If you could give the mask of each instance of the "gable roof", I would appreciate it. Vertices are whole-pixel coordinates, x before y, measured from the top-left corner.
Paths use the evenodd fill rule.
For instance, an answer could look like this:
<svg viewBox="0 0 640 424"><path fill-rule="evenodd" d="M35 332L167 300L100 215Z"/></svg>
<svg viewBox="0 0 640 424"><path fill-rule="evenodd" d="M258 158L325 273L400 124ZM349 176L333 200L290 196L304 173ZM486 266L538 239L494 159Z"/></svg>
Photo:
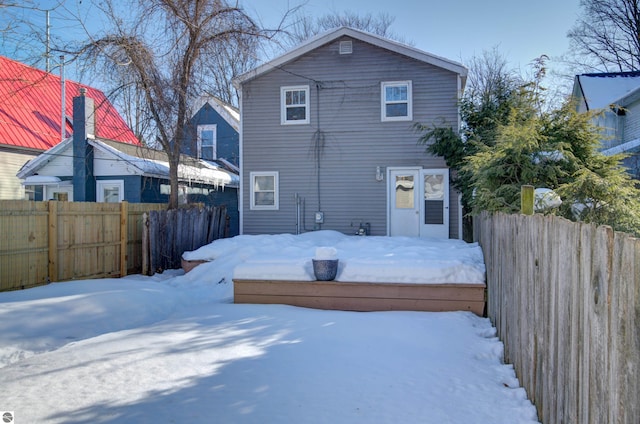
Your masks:
<svg viewBox="0 0 640 424"><path fill-rule="evenodd" d="M581 105L587 110L591 110L607 108L614 104L619 104L620 100L625 98L640 87L640 72L636 71L632 72L606 73L591 73L576 75L574 82L574 86L573 95L584 103Z"/></svg>
<svg viewBox="0 0 640 424"><path fill-rule="evenodd" d="M28 66L0 55L0 145L5 145L40 150L46 150L61 142L61 77ZM73 98L79 95L81 87L86 90L87 95L95 100L96 110L96 136L133 144L140 144L136 137L102 91L70 80L65 80L65 104L66 126L65 131L67 136L73 132L71 118L73 111Z"/></svg>
<svg viewBox="0 0 640 424"><path fill-rule="evenodd" d="M208 103L230 126L237 131L239 131L240 114L238 109L218 98L214 96L203 96L195 103L193 115L195 115L204 105Z"/></svg>
<svg viewBox="0 0 640 424"><path fill-rule="evenodd" d="M280 67L298 58L315 49L344 36L350 37L373 45L435 66L448 70L460 75L462 82L462 88L464 88L468 71L466 67L461 64L442 57L431 54L407 45L366 32L348 27L338 27L338 28L325 32L309 39L297 47L278 57L257 67L252 70L237 77L233 81L234 86L238 88L244 83L272 70Z"/></svg>
<svg viewBox="0 0 640 424"><path fill-rule="evenodd" d="M169 179L169 167L168 158L165 152L138 145L134 145L100 138L86 140L91 146L117 161L126 163L134 170L132 174L164 179ZM239 179L237 174L229 171L226 167L212 162L201 160L186 156L181 156L178 172L179 181L208 184L218 186L238 187ZM18 178L25 179L34 175L54 159L59 156L72 155L73 143L73 138L68 138L26 163L17 174Z"/></svg>

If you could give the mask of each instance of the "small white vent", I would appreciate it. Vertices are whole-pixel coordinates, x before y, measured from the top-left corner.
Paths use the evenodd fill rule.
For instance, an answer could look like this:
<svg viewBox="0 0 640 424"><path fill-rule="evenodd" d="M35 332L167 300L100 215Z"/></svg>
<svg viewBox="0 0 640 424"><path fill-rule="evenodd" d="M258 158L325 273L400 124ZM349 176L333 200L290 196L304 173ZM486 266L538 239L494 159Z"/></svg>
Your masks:
<svg viewBox="0 0 640 424"><path fill-rule="evenodd" d="M348 54L352 54L353 51L352 46L352 42L353 41L350 40L346 41L341 41L339 45L339 53L342 55Z"/></svg>

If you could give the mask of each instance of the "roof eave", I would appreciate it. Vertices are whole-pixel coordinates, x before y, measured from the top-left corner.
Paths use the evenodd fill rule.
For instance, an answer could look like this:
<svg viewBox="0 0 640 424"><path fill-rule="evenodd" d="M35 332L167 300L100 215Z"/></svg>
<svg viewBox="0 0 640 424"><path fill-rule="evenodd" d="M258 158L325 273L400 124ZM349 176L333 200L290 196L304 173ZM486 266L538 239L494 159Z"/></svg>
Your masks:
<svg viewBox="0 0 640 424"><path fill-rule="evenodd" d="M56 156L61 151L67 148L68 144L73 140L69 137L30 160L22 166L16 175L18 178L23 179L35 173L48 163L51 159L49 158Z"/></svg>

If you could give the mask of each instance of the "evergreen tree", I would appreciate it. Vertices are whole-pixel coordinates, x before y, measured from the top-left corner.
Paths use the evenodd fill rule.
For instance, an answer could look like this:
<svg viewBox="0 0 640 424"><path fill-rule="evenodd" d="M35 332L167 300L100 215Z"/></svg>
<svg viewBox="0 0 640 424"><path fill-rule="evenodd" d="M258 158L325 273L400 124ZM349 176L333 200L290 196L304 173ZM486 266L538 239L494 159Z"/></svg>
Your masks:
<svg viewBox="0 0 640 424"><path fill-rule="evenodd" d="M520 193L522 185L531 185L538 188L549 188L559 194L563 202L560 207L545 212L600 225L609 225L618 230L640 235L640 191L621 164L622 156L605 156L598 151L601 135L591 122L594 115L577 113L573 104L569 102L554 110L544 111L540 82L543 72L537 72L536 80L509 91L498 103L484 102L474 103L468 96L463 99L461 111L466 124L459 135L449 126L427 128L418 127L424 132L419 142L428 144L428 151L445 157L448 165L456 171L455 186L462 192L467 210L476 213L486 210L513 213L520 211Z"/></svg>

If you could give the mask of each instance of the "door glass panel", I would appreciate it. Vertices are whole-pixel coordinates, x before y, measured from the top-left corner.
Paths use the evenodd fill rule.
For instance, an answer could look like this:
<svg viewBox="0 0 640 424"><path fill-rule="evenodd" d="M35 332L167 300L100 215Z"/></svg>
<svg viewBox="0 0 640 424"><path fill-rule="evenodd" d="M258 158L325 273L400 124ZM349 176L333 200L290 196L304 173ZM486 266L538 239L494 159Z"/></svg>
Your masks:
<svg viewBox="0 0 640 424"><path fill-rule="evenodd" d="M424 194L425 210L424 216L425 224L444 224L444 199L445 197L443 179L445 177L441 174L424 174Z"/></svg>
<svg viewBox="0 0 640 424"><path fill-rule="evenodd" d="M424 174L424 185L425 189L424 198L428 200L444 200L444 193L443 174Z"/></svg>
<svg viewBox="0 0 640 424"><path fill-rule="evenodd" d="M395 207L401 209L414 209L414 176L410 175L397 175L395 182L396 186L395 193Z"/></svg>

